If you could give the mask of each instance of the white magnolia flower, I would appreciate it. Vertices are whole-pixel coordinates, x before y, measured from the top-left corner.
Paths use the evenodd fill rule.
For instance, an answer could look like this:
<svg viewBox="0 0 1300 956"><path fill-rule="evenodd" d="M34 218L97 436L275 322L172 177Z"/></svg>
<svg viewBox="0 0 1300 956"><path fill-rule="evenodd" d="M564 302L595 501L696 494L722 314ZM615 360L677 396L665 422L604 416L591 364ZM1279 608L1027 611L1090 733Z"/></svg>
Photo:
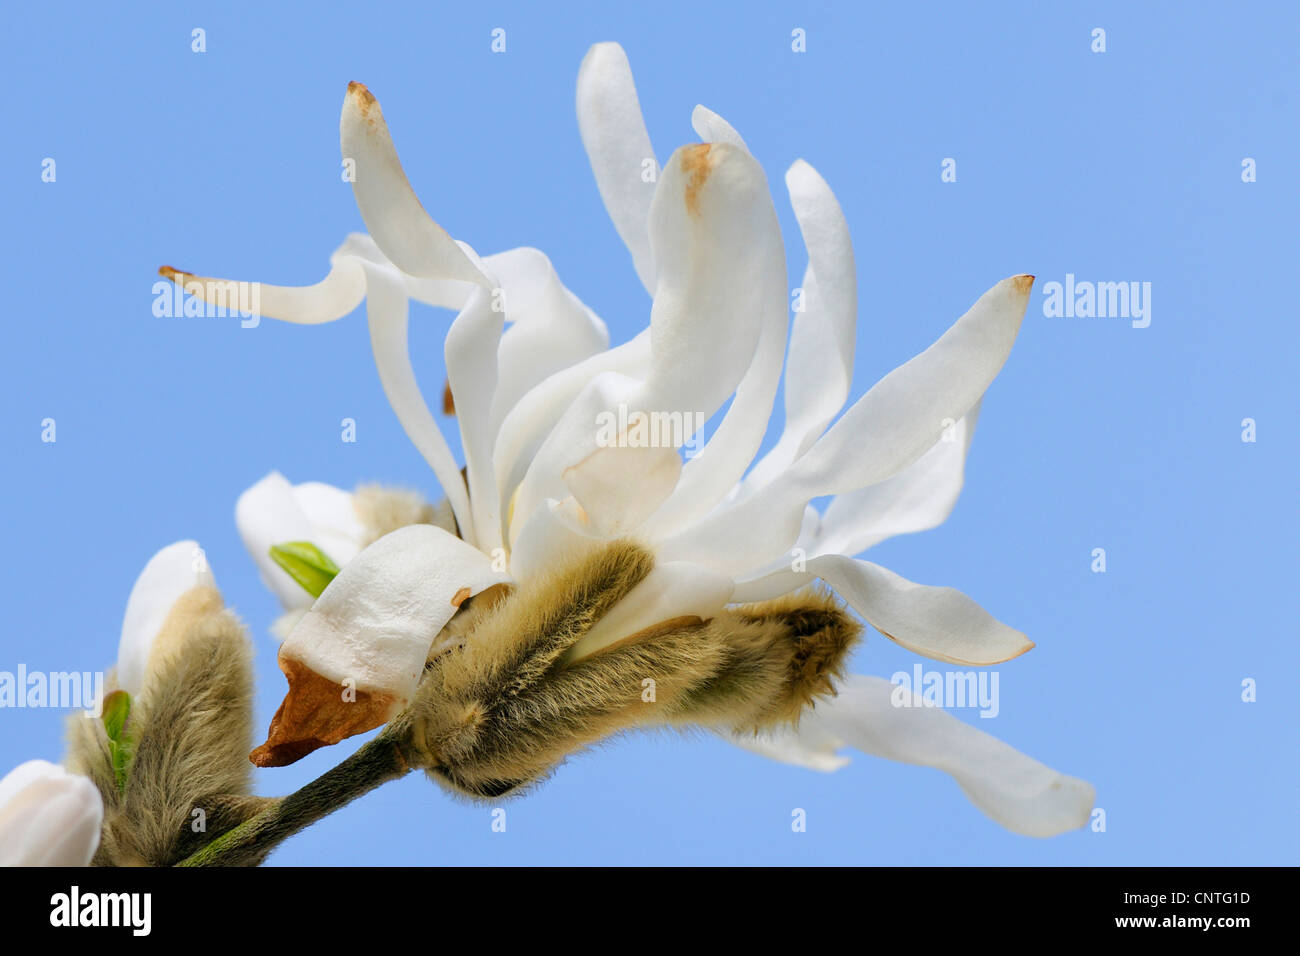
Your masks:
<svg viewBox="0 0 1300 956"><path fill-rule="evenodd" d="M99 845L104 808L98 790L89 779L42 760L32 760L19 765L0 780L0 866L87 866Z"/></svg>
<svg viewBox="0 0 1300 956"><path fill-rule="evenodd" d="M566 653L572 663L677 618L709 620L730 605L773 599L821 579L882 634L920 655L962 665L995 665L1034 646L957 590L914 583L855 555L886 537L937 526L954 506L981 397L1008 357L1028 301L1032 276L1014 275L991 288L929 348L890 373L841 414L849 394L857 318L855 267L846 220L826 181L802 159L784 177L810 260L803 283L805 310L789 323L783 243L765 174L734 128L702 106L691 117L702 144L683 146L659 168L621 46L593 46L580 68L577 101L580 130L602 198L653 302L646 331L610 349L604 325L558 281L546 257L528 248L481 258L430 219L406 181L377 100L360 84L349 85L340 123L342 155L355 163L354 194L370 235L348 237L321 283L303 288L261 286L263 315L299 323L331 322L365 301L375 362L393 408L445 491L460 537L433 527L389 535L346 564L281 648L282 667L304 687L298 704L308 710L348 679L369 696L371 720L395 714L411 696L435 635L464 599L502 582L524 585L602 541L630 536L654 554L654 569ZM1016 832L1047 836L1085 823L1094 790L929 707L890 707L887 681L851 678L794 729L741 743L781 760L834 770L840 745L948 771L982 810ZM445 341L446 363L466 460L464 477L420 392L407 350L408 305L411 298L459 310ZM659 427L705 420L731 404L702 451L684 464L678 451L694 430ZM776 446L756 460L784 374L785 426ZM221 282L167 269L189 292L212 296ZM600 422L629 421L629 409L663 441L630 427L610 441ZM823 513L809 502L834 495Z"/></svg>

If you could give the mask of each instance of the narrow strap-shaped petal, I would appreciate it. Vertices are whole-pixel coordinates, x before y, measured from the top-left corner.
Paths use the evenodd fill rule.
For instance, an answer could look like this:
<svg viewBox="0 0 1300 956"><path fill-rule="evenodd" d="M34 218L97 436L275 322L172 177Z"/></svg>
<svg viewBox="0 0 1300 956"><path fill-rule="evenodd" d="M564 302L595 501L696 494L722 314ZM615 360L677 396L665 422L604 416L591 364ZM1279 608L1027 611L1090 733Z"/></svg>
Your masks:
<svg viewBox="0 0 1300 956"><path fill-rule="evenodd" d="M492 398L497 384L497 353L504 321L503 313L493 310L490 296L483 289L476 289L448 332L445 342L445 360L462 439L473 517L472 536L465 534L465 540L488 553L502 544L500 505L491 458L493 441L490 422Z"/></svg>
<svg viewBox="0 0 1300 956"><path fill-rule="evenodd" d="M1050 837L1086 825L1095 801L1095 789L1085 781L1060 773L939 709L925 705L920 695L881 678L853 675L840 688L839 696L818 706L807 718L857 749L879 757L939 769L951 775L974 804L996 822L1014 832L1033 837Z"/></svg>
<svg viewBox="0 0 1300 956"><path fill-rule="evenodd" d="M819 577L873 626L896 643L923 656L955 664L984 665L1000 663L1023 654L1035 645L1022 633L999 622L965 594L953 588L921 585L907 580L880 565L839 555L823 555L806 560L806 571L782 571L738 585L734 600L747 602L769 599L794 590Z"/></svg>
<svg viewBox="0 0 1300 956"><path fill-rule="evenodd" d="M965 416L983 394L1004 363L1013 344L1027 305L1032 276L1017 276L1004 280L987 292L929 348L880 380L786 471L749 496L726 508L720 509L690 529L665 541L658 551L665 560L695 560L737 577L783 555L797 537L806 503L820 496L846 493L884 481L907 467L940 439L946 427Z"/></svg>
<svg viewBox="0 0 1300 956"><path fill-rule="evenodd" d="M809 258L802 285L803 311L795 316L785 374L785 423L781 437L745 479L746 488L761 486L786 469L817 440L843 406L851 388L856 339L857 301L855 262L847 221L830 187L812 166L799 159L786 173L786 183Z"/></svg>
<svg viewBox="0 0 1300 956"><path fill-rule="evenodd" d="M928 530L944 522L952 511L963 487L965 463L981 404L977 404L926 453L892 478L864 489L835 497L828 505L811 552L856 555L895 535Z"/></svg>
<svg viewBox="0 0 1300 956"><path fill-rule="evenodd" d="M726 144L701 144L678 149L664 170L651 210L651 234L659 272L651 314L651 365L649 377L640 387L584 391L564 414L538 451L517 491L521 514L529 514L543 499L565 497L561 473L597 449L596 416L617 413L620 408L639 415L672 416L669 440L680 448L729 397L750 368L760 336L768 286L763 279L774 258L780 262L779 231L762 169L747 152Z"/></svg>
<svg viewBox="0 0 1300 956"><path fill-rule="evenodd" d="M401 166L378 102L364 85L354 82L348 86L340 118L340 143L343 160L355 162L355 176L352 182L355 200L369 232L388 259L402 271L412 276L471 282L491 288L489 281L445 230L430 217L418 200Z"/></svg>
<svg viewBox="0 0 1300 956"><path fill-rule="evenodd" d="M334 321L350 313L360 305L365 293L364 276L358 262L351 255L333 259L330 271L324 279L313 285L301 287L282 286L200 276L168 266L160 267L160 274L176 283L182 290L214 306L222 306L230 310L240 309L268 318L301 324L319 324Z"/></svg>
<svg viewBox="0 0 1300 956"><path fill-rule="evenodd" d="M702 450L686 464L677 490L652 521L650 529L658 540L699 520L717 505L738 482L763 442L780 382L789 326L785 298L785 253L774 208L770 217L760 216L756 224L758 231L750 239L755 251L767 256L767 261L758 264L754 285L760 302L756 317L760 335L753 359L715 433L709 439ZM721 118L702 107L696 107L696 130L704 135L732 129ZM742 139L731 130L731 137L720 141L733 142L738 149L745 149Z"/></svg>
<svg viewBox="0 0 1300 956"><path fill-rule="evenodd" d="M625 53L618 43L605 42L592 45L581 64L577 84L576 107L580 133L603 201L617 231L632 256L635 269L646 290L653 295L656 284L656 269L649 236L648 217L659 169L644 121L631 70Z"/></svg>
<svg viewBox="0 0 1300 956"><path fill-rule="evenodd" d="M435 473L463 534L473 536L473 521L465 481L446 441L421 394L410 359L408 345L409 303L400 278L392 269L366 262L367 288L367 309L372 349L382 385L389 401L408 436Z"/></svg>

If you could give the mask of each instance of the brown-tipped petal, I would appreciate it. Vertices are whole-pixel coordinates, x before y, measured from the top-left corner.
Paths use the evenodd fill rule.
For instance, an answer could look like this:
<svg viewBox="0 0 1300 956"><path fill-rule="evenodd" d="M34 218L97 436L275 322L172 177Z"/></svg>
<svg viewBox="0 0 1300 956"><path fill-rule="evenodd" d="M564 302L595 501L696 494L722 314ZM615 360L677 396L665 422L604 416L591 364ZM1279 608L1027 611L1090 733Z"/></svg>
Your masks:
<svg viewBox="0 0 1300 956"><path fill-rule="evenodd" d="M391 694L376 691L356 690L321 676L299 661L281 655L279 663L289 682L289 691L272 720L266 742L252 751L248 758L258 767L277 767L291 764L317 749L385 724L401 710L401 702Z"/></svg>
<svg viewBox="0 0 1300 956"><path fill-rule="evenodd" d="M199 276L166 265L159 268L160 275L174 282L185 292L215 307L224 307L229 313L255 315L301 324L319 324L333 321L347 315L359 306L365 295L365 279L358 260L353 256L338 256L333 260L330 272L319 282L311 286L295 287Z"/></svg>
<svg viewBox="0 0 1300 956"><path fill-rule="evenodd" d="M428 215L417 198L403 170L377 100L363 84L351 82L345 97L340 120L340 143L343 160L355 162L354 196L368 230L378 246L393 264L410 276L471 282L489 288L493 286L451 236Z"/></svg>

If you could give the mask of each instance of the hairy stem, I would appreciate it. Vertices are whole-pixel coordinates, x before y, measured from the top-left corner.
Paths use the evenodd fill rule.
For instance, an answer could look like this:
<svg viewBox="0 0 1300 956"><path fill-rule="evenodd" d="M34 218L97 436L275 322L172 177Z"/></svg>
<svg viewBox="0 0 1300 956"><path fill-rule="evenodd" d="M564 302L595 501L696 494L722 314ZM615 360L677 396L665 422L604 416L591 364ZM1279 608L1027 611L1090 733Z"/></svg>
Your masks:
<svg viewBox="0 0 1300 956"><path fill-rule="evenodd" d="M276 801L262 812L218 837L206 846L177 864L185 867L259 865L273 849L286 839L386 782L400 778L414 768L404 754L404 728L399 721L389 725L382 733L335 767L294 793Z"/></svg>

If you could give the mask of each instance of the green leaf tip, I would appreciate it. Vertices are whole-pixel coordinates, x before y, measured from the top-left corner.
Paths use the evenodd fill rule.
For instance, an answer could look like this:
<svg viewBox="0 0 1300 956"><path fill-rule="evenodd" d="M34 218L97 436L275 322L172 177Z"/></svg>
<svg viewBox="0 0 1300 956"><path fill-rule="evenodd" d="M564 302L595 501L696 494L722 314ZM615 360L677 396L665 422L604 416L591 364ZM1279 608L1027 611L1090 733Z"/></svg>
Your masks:
<svg viewBox="0 0 1300 956"><path fill-rule="evenodd" d="M269 554L274 561L314 598L318 597L338 573L340 569L322 550L312 543L300 541L271 546Z"/></svg>
<svg viewBox="0 0 1300 956"><path fill-rule="evenodd" d="M133 701L130 694L123 690L115 690L104 698L102 720L108 740L109 753L115 778L119 791L124 792L133 748L131 739L125 732Z"/></svg>

